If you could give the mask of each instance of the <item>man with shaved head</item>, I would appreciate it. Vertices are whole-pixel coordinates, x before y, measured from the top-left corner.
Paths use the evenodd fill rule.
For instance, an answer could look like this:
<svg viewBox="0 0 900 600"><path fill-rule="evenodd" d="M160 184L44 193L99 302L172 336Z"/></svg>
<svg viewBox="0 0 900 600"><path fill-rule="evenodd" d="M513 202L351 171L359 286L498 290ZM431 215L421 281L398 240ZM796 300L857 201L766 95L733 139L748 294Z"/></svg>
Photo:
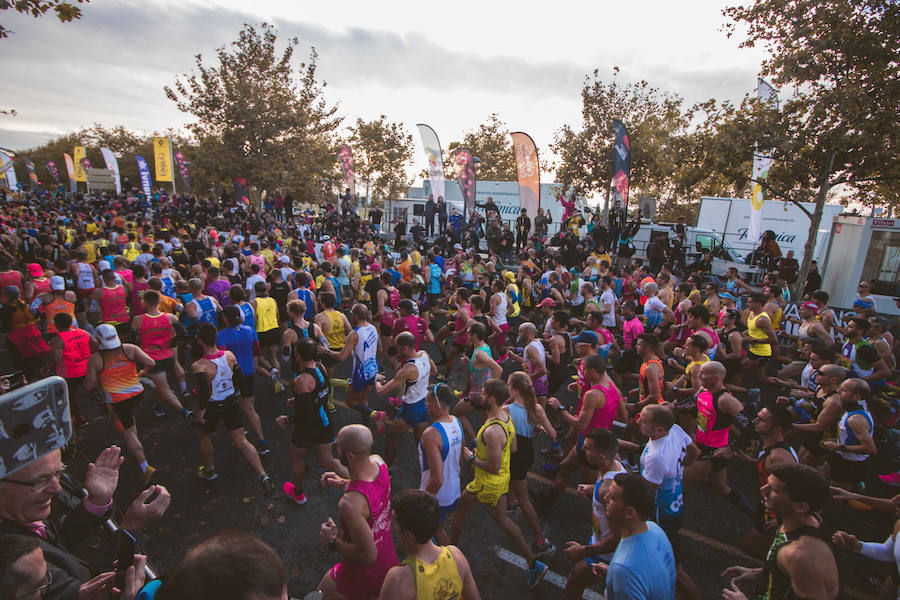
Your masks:
<svg viewBox="0 0 900 600"><path fill-rule="evenodd" d="M543 405L548 393L548 373L546 361L546 351L541 341L537 339L537 330L534 324L530 322L525 322L518 327L518 340L523 349L521 357L510 350L508 354L515 360L521 363L523 368L531 379L536 397Z"/></svg>
<svg viewBox="0 0 900 600"><path fill-rule="evenodd" d="M737 489L728 485L726 468L728 462L734 455L734 450L729 444L729 432L732 426L743 428L735 417L744 409L743 404L725 389L724 384L726 369L724 365L717 361L710 361L700 366L700 382L702 387L697 396L697 427L694 441L701 453L696 463L685 469L685 480L688 484L704 481L716 492L752 518L754 514L754 508Z"/></svg>
<svg viewBox="0 0 900 600"><path fill-rule="evenodd" d="M320 544L341 555L341 560L326 573L320 583L319 590L325 599L344 598L348 599L377 597L387 572L398 563L391 533L390 482L387 466L380 456L371 454L373 438L370 428L357 424L342 427L337 436L337 445L340 462L349 470L349 480L333 472L323 473L321 480L323 487L343 487L345 491L338 504L340 516L340 530L331 517L320 527Z"/></svg>
<svg viewBox="0 0 900 600"><path fill-rule="evenodd" d="M846 370L837 364L824 364L817 369L816 376L817 389L808 403L795 402L791 409L800 422L794 423L794 429L805 435L800 455L800 462L814 467L824 463L829 453L822 445L823 436L826 431L833 431L843 412L839 395L839 386L846 377Z"/></svg>

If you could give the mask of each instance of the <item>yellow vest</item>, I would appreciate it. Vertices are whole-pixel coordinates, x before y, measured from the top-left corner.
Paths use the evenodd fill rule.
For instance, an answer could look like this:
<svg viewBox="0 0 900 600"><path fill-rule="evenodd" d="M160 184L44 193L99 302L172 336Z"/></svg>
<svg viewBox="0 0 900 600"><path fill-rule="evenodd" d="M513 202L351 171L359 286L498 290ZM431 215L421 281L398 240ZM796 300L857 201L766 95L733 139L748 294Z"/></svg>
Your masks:
<svg viewBox="0 0 900 600"><path fill-rule="evenodd" d="M401 563L410 568L413 575L416 587L416 598L422 598L448 600L456 599L462 597L463 583L451 550L447 547L441 547L441 551L437 559L431 564L417 558L409 557Z"/></svg>
<svg viewBox="0 0 900 600"><path fill-rule="evenodd" d="M257 332L264 332L278 328L277 305L275 300L270 297L258 297L256 299L256 328Z"/></svg>
<svg viewBox="0 0 900 600"><path fill-rule="evenodd" d="M342 350L346 336L344 328L342 314L334 309L330 309L323 311L329 321L329 330L324 334L331 350Z"/></svg>
<svg viewBox="0 0 900 600"><path fill-rule="evenodd" d="M511 444L516 433L511 416L507 422L500 419L492 419L484 423L479 430L476 439L476 448L475 452L476 458L486 461L488 460L488 450L483 438L484 431L492 425L497 424L503 428L507 438L506 442L501 450L500 468L496 474L492 474L475 466L474 471L473 487L477 487L489 494L497 494L502 495L508 492L510 479L510 468Z"/></svg>

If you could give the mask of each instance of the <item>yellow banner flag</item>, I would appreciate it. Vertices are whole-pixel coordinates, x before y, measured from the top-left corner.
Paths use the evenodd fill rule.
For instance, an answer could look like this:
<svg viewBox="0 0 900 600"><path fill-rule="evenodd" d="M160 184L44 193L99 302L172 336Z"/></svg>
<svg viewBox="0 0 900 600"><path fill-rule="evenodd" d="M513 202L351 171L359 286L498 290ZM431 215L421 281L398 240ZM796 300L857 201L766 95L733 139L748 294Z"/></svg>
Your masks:
<svg viewBox="0 0 900 600"><path fill-rule="evenodd" d="M172 156L170 143L168 137L154 137L153 142L155 169L155 180L161 182L173 182Z"/></svg>
<svg viewBox="0 0 900 600"><path fill-rule="evenodd" d="M86 157L85 147L81 146L74 146L73 157L75 176L75 182L87 182L86 173L81 161Z"/></svg>

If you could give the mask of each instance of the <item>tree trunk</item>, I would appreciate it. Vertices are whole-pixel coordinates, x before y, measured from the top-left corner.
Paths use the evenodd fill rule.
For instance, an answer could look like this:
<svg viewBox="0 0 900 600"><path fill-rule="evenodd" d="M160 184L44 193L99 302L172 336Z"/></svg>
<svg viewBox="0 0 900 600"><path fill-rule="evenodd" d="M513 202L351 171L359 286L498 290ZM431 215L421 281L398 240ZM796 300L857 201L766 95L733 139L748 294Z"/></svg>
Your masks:
<svg viewBox="0 0 900 600"><path fill-rule="evenodd" d="M831 188L830 177L835 157L835 151L831 150L827 155L825 164L819 178L814 211L810 219L809 229L798 277L792 295L795 301L800 300L805 286L816 245L819 226L821 221L828 192Z"/></svg>

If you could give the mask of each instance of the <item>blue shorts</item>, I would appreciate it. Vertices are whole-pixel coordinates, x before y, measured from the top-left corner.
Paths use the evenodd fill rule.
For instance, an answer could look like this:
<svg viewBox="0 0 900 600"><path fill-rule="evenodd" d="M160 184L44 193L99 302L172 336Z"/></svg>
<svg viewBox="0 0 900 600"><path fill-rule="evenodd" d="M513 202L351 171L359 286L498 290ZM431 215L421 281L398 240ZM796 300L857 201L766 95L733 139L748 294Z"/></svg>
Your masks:
<svg viewBox="0 0 900 600"><path fill-rule="evenodd" d="M458 499L448 506L443 506L439 507L439 524L441 524L454 512L458 505L459 499Z"/></svg>
<svg viewBox="0 0 900 600"><path fill-rule="evenodd" d="M370 379L363 379L361 376L354 372L351 377L350 384L353 391L357 393L361 392L369 386L374 385L375 381L374 377Z"/></svg>
<svg viewBox="0 0 900 600"><path fill-rule="evenodd" d="M402 418L404 422L412 428L414 428L423 423L427 423L429 419L426 403L426 399L424 398L414 403L404 403L401 408L398 417Z"/></svg>

